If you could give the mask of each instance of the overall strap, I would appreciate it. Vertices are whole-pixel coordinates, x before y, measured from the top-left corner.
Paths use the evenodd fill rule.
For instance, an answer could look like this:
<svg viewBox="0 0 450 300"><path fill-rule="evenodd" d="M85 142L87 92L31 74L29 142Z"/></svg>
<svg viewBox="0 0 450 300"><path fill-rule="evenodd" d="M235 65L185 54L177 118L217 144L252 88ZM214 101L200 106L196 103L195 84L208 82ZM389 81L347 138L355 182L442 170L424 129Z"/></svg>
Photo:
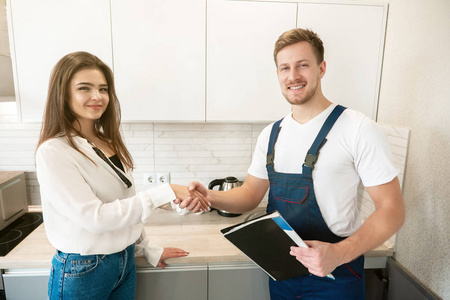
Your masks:
<svg viewBox="0 0 450 300"><path fill-rule="evenodd" d="M278 137L281 128L280 125L283 119L280 119L280 120L274 123L271 132L268 147L268 149L266 161L266 166L267 166L271 165L273 168L274 158L274 147Z"/></svg>
<svg viewBox="0 0 450 300"><path fill-rule="evenodd" d="M329 132L339 117L346 108L340 105L337 105L328 117L323 125L311 147L306 155L304 163L302 167L302 174L311 175L315 164L318 158L319 151L326 141L326 137Z"/></svg>

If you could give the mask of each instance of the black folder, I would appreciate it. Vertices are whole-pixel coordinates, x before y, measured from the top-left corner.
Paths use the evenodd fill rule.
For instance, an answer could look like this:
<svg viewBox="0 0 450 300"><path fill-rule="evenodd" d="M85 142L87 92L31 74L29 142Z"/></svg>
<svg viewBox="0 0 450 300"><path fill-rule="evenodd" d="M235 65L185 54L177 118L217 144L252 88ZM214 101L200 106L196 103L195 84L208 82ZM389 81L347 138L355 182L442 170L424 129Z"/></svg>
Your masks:
<svg viewBox="0 0 450 300"><path fill-rule="evenodd" d="M284 219L277 210L256 218L221 230L225 238L229 240L274 280L279 281L299 276L308 275L308 270L295 257L290 255L290 246L297 246L308 247Z"/></svg>

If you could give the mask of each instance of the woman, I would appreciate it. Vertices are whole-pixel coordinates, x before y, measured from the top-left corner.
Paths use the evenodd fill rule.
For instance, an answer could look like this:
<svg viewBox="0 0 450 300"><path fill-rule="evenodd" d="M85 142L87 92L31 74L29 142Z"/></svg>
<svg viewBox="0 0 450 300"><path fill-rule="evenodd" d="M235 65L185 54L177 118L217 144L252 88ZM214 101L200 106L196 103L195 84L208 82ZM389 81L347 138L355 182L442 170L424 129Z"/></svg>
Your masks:
<svg viewBox="0 0 450 300"><path fill-rule="evenodd" d="M114 86L113 74L109 67L95 56L85 52L75 52L65 56L56 64L51 75L43 123L36 155L36 169L40 187L45 228L49 241L57 250L53 259L48 293L50 299L134 299L136 279L135 260L135 241L141 241L137 246L151 264L164 267L164 258L184 256L188 253L180 249L152 247L143 233L143 223L148 220L153 210L163 206L171 207L172 202L195 212L208 210L208 206L198 199L190 199L186 187L166 184L135 194L132 175L133 161L123 142L119 131L120 119L120 109Z"/></svg>

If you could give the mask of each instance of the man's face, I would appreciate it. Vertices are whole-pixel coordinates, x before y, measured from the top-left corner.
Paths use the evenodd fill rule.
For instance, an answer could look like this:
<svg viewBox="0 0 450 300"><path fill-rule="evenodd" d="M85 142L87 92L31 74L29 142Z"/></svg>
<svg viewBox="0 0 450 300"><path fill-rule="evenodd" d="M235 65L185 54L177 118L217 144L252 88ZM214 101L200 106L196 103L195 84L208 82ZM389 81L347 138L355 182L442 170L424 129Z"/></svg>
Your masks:
<svg viewBox="0 0 450 300"><path fill-rule="evenodd" d="M326 65L324 61L318 64L316 57L311 46L308 42L300 42L287 46L277 53L277 63L278 61L277 72L278 78L282 93L289 103L293 105L298 105L306 103L312 99L319 93L321 94L321 86L320 81L325 73Z"/></svg>

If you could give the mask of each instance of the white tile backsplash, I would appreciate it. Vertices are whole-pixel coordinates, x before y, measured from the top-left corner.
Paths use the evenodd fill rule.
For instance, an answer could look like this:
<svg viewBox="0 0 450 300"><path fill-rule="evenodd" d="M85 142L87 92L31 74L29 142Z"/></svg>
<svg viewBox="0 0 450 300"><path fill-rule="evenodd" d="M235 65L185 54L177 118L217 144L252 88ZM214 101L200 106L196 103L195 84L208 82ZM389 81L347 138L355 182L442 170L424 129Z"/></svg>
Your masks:
<svg viewBox="0 0 450 300"><path fill-rule="evenodd" d="M137 191L144 190L143 179L143 173L170 172L170 182L185 185L193 180L197 180L206 185L213 179L229 176L235 176L245 181L258 135L267 124L225 124L153 123L123 123L122 132L126 144L134 160L136 167L133 174ZM38 140L40 124L36 123L21 123L11 116L0 116L0 170L26 170L27 186L30 204L40 204L39 188L35 172L34 153ZM399 178L402 185L405 169L409 137L410 133L409 129L380 124L386 132L392 149L394 162L399 171ZM363 222L375 209L373 203L366 191L361 186L358 192L358 204L361 210L361 215Z"/></svg>
<svg viewBox="0 0 450 300"><path fill-rule="evenodd" d="M222 124L148 123L123 123L121 129L125 142L134 160L136 168L133 174L137 191L147 188L143 184L143 173L170 172L171 183L186 184L192 180L198 180L206 185L213 179L229 176L235 176L244 181L247 175L247 169L250 164L255 142L260 131L266 125L256 124ZM30 204L40 204L39 187L36 177L35 170L34 154L37 143L41 125L37 123L20 123L15 116L3 115L0 111L0 170L21 170L26 171L27 187Z"/></svg>
<svg viewBox="0 0 450 300"><path fill-rule="evenodd" d="M406 128L395 127L390 125L384 124L380 124L383 130L386 132L393 156L393 160L394 164L399 171L398 178L399 176L400 185L403 186L404 176L406 164L409 141L410 134L410 130ZM362 221L364 221L375 211L375 207L373 202L368 193L361 184L358 191L358 205L360 209L360 213ZM396 235L394 235L388 241L391 245L395 244Z"/></svg>
<svg viewBox="0 0 450 300"><path fill-rule="evenodd" d="M198 180L206 185L213 179L233 175L244 181L247 174L247 169L251 161L252 152L253 130L253 124L164 124L156 123L154 132L155 160L155 171L171 171L171 182L186 184L193 179Z"/></svg>

